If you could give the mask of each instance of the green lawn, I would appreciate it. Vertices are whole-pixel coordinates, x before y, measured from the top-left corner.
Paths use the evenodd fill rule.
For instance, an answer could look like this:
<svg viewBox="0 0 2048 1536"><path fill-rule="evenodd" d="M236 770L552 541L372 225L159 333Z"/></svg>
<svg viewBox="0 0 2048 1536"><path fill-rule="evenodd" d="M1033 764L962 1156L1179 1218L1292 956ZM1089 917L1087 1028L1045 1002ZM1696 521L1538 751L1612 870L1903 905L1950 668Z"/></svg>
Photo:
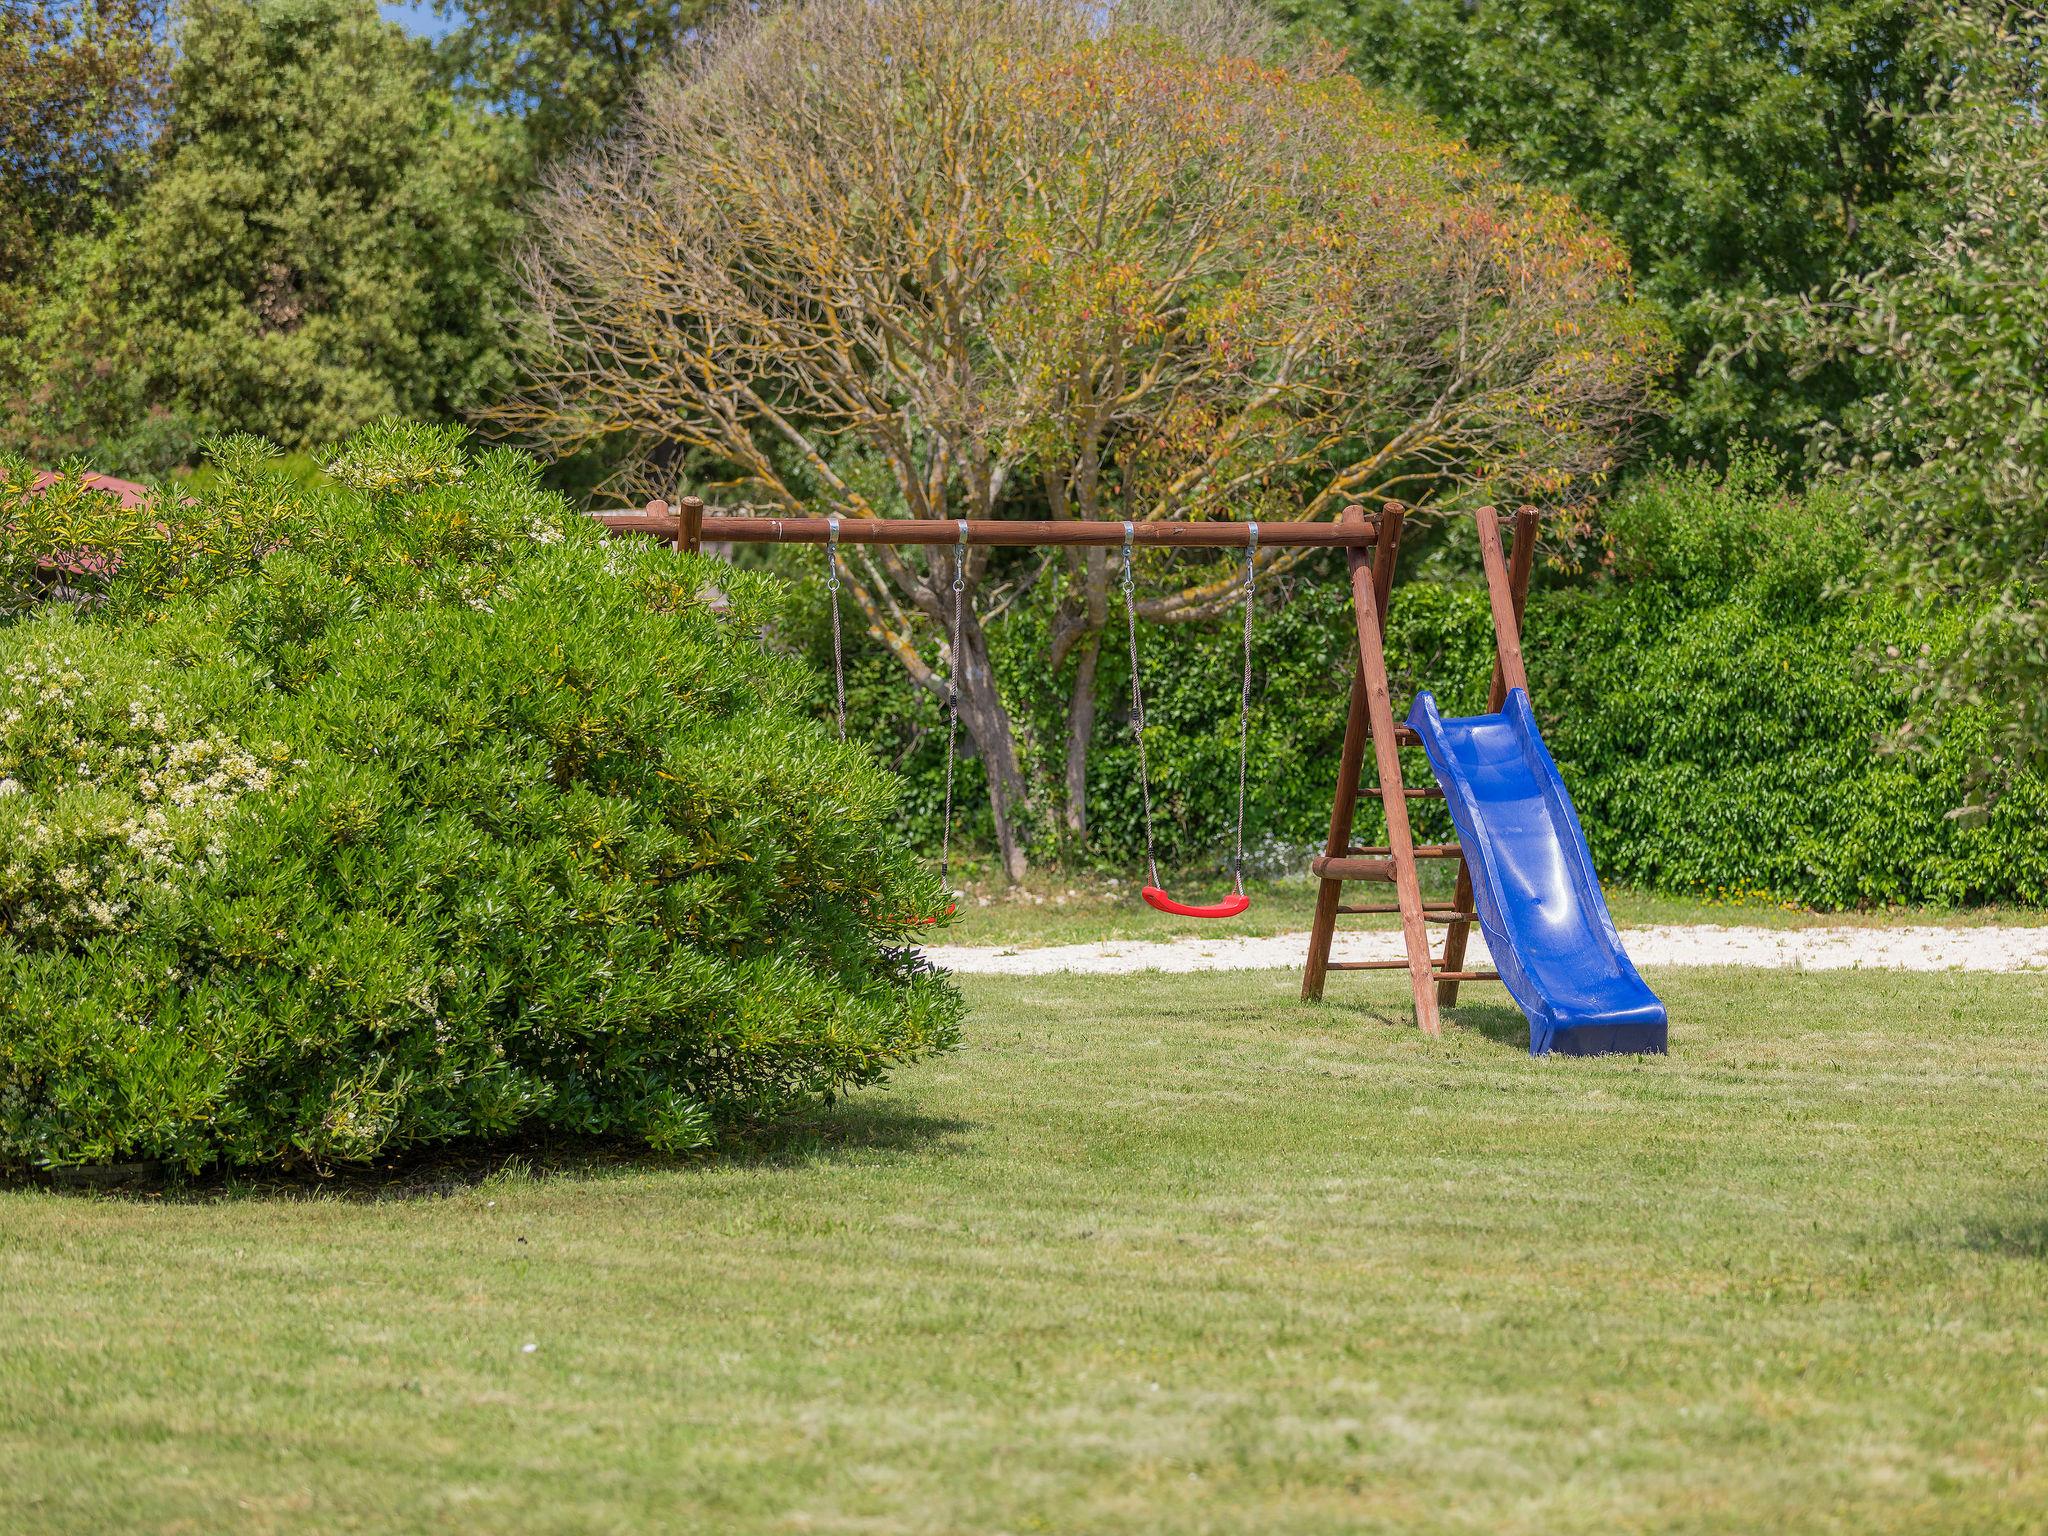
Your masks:
<svg viewBox="0 0 2048 1536"><path fill-rule="evenodd" d="M1127 876L1039 874L1012 888L981 872L969 875L956 917L935 938L944 943L1027 946L1233 934L1253 936L1307 930L1312 916L1318 883L1305 877L1247 882L1253 905L1242 917L1224 922L1182 918L1156 912L1142 903L1143 871L1135 868ZM1825 913L1751 897L1685 898L1614 889L1606 893L1619 925L1698 924L1771 927L1938 925L2048 925L2048 912L2006 908L1937 909L1921 908ZM1227 877L1211 874L1167 878L1167 889L1183 900L1210 900L1228 890ZM1450 899L1453 867L1441 860L1421 865L1428 899ZM1391 886L1372 896L1366 886L1347 886L1349 901L1393 900ZM1392 917L1377 920L1389 929L1398 925ZM1374 921L1350 917L1347 927Z"/></svg>
<svg viewBox="0 0 2048 1536"><path fill-rule="evenodd" d="M11 1532L920 1532L2022 1532L2048 1527L2048 978L1680 971L1654 975L1675 1016L1671 1058L1531 1062L1518 1018L1498 1003L1466 1009L1441 1043L1401 1025L1400 978L1336 978L1328 1007L1297 1005L1291 973L971 982L967 1047L750 1154L707 1163L564 1161L436 1191L436 1169L335 1189L212 1190L177 1198L0 1191L0 1530Z"/></svg>

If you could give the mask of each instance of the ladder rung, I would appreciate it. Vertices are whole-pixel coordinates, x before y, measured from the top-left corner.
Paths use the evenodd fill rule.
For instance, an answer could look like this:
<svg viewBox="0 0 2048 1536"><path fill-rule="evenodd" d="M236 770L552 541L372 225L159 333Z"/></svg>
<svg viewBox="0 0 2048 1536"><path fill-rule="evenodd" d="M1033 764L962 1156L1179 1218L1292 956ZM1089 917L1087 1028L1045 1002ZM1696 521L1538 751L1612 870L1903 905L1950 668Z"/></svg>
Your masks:
<svg viewBox="0 0 2048 1536"><path fill-rule="evenodd" d="M1395 878L1391 858L1334 857L1320 856L1311 861L1311 874L1320 879L1343 880L1368 880L1390 882Z"/></svg>
<svg viewBox="0 0 2048 1536"><path fill-rule="evenodd" d="M1412 800L1443 799L1445 794L1440 787L1404 787L1402 793L1404 798ZM1377 786L1361 787L1358 796L1359 800L1384 798L1383 791Z"/></svg>
<svg viewBox="0 0 2048 1536"><path fill-rule="evenodd" d="M1376 961L1329 962L1327 969L1334 971L1365 971L1408 970L1407 960L1380 960ZM1434 961L1430 970L1434 979L1441 981L1482 981L1499 979L1498 971L1445 971Z"/></svg>
<svg viewBox="0 0 2048 1536"><path fill-rule="evenodd" d="M1421 739L1415 731L1403 725L1396 725L1392 734L1397 745L1421 745ZM1367 740L1373 739L1373 732L1368 724L1365 734Z"/></svg>
<svg viewBox="0 0 2048 1536"><path fill-rule="evenodd" d="M1418 844L1413 847L1413 856L1419 859L1446 859L1462 857L1462 847L1458 844ZM1347 855L1380 856L1390 856L1392 851L1388 845L1354 845L1346 849Z"/></svg>
<svg viewBox="0 0 2048 1536"><path fill-rule="evenodd" d="M1476 921L1476 912L1461 910L1453 903L1423 903L1423 911L1426 919L1432 921ZM1336 909L1340 914L1355 915L1393 915L1403 912L1399 903L1342 904Z"/></svg>

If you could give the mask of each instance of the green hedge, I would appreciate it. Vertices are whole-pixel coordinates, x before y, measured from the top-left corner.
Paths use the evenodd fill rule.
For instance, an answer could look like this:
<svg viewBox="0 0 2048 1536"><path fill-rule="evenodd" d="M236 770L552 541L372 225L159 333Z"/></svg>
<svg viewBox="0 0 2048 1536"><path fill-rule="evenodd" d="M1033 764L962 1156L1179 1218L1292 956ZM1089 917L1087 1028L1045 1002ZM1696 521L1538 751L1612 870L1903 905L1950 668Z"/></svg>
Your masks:
<svg viewBox="0 0 2048 1536"><path fill-rule="evenodd" d="M1585 820L1603 873L1622 882L1681 892L1751 893L1828 908L1905 903L2048 904L2048 785L2035 775L2009 779L1989 818L1958 818L1992 721L1984 711L1955 711L1919 751L1886 751L1906 717L1907 698L1890 658L1961 644L1965 614L1936 615L1856 588L1865 549L1848 508L1820 494L1796 501L1772 493L1762 467L1750 463L1719 484L1698 475L1672 475L1622 501L1609 515L1612 573L1594 586L1547 594L1531 616L1531 672L1541 719Z"/></svg>
<svg viewBox="0 0 2048 1536"><path fill-rule="evenodd" d="M649 546L608 545L510 453L467 459L442 435L371 433L334 461L345 486L307 490L238 449L214 490L128 515L74 487L28 496L19 464L4 470L12 540L63 536L94 556L57 592L37 557L13 559L15 622L0 635L0 1163L22 1166L153 1158L180 1165L342 1163L427 1144L539 1130L612 1136L670 1150L859 1084L954 1040L961 1007L949 987L902 948L906 918L937 909L937 882L896 834L896 785L861 749L837 745L813 717L816 676L759 644L781 601L772 583Z"/></svg>
<svg viewBox="0 0 2048 1536"><path fill-rule="evenodd" d="M1822 495L1797 500L1777 492L1769 464L1744 459L1725 480L1682 471L1650 478L1609 508L1587 576L1538 568L1526 629L1534 702L1607 880L1672 893L1793 901L1830 910L1893 903L2048 905L2048 785L2036 776L2008 779L1989 818L1954 817L1989 730L1985 714L1959 711L1918 751L1885 750L1906 715L1905 686L1887 655L1960 644L1964 614L1936 615L1859 588L1865 545L1847 510ZM1249 839L1267 869L1300 869L1326 830L1351 657L1350 602L1340 563L1334 556L1306 566L1269 595L1258 619ZM1226 624L1147 628L1142 641L1161 860L1213 872L1227 860L1234 812L1239 632ZM1426 686L1450 712L1482 708L1491 667L1491 627L1484 593L1457 541L1423 527L1390 610L1388 648L1397 706ZM943 721L935 701L909 696L892 661L855 641L851 665L854 724L904 769L915 837L936 842ZM1143 846L1121 645L1106 647L1092 769L1090 862L1135 869ZM1046 805L1057 805L1060 679L1045 674L1046 614L1025 604L995 627L992 641ZM800 638L828 659L813 587ZM1425 836L1449 833L1440 805L1421 806L1417 826ZM975 835L979 782L968 765L965 832ZM1409 775L1427 776L1420 754L1409 753ZM1040 856L1061 852L1042 828Z"/></svg>

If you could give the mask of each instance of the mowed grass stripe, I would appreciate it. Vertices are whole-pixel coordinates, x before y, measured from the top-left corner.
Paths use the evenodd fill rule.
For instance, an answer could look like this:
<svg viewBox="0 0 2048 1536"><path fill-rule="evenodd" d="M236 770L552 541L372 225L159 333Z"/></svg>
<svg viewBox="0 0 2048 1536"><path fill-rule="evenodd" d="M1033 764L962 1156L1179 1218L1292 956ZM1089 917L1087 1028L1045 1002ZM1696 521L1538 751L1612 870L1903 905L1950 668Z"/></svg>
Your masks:
<svg viewBox="0 0 2048 1536"><path fill-rule="evenodd" d="M250 1189L173 1201L0 1192L0 1529L38 1531L1480 1531L2032 1531L2048 1520L2048 978L1696 972L1653 976L1674 1015L1671 1058L1530 1062L1520 1021L1488 987L1440 1043L1405 1028L1401 978L1339 977L1324 1008L1296 1004L1291 974L971 981L968 1047L750 1151L710 1165L576 1159L431 1198L370 1200Z"/></svg>

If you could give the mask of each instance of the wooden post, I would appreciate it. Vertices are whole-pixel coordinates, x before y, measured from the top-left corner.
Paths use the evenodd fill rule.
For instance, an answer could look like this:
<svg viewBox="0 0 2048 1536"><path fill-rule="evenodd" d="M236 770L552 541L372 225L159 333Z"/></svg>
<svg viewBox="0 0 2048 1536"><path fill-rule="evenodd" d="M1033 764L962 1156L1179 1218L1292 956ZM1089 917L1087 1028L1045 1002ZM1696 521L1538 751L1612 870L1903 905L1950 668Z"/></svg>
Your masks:
<svg viewBox="0 0 2048 1536"><path fill-rule="evenodd" d="M1512 545L1509 556L1509 583L1513 609L1513 631L1517 638L1518 654L1540 517L1535 507L1523 506L1515 514ZM1489 693L1488 712L1496 712L1502 707L1507 690L1500 658L1497 653Z"/></svg>
<svg viewBox="0 0 2048 1536"><path fill-rule="evenodd" d="M1478 510L1477 518L1482 559L1496 636L1498 673L1505 691L1528 688L1520 646L1519 618L1501 545L1497 511L1491 507Z"/></svg>
<svg viewBox="0 0 2048 1536"><path fill-rule="evenodd" d="M1416 1021L1424 1033L1434 1036L1440 1032L1433 975L1433 956L1422 903L1385 663L1382 637L1383 619L1377 591L1379 574L1360 553L1352 556L1351 578L1367 709L1367 722L1373 744L1387 831L1387 849L1391 858L1401 915ZM1391 564L1385 568L1390 582Z"/></svg>
<svg viewBox="0 0 2048 1536"><path fill-rule="evenodd" d="M1517 666L1521 665L1519 641L1524 615L1540 518L1535 508L1523 505L1515 515L1508 581L1511 599ZM1456 1005L1469 937L1470 920L1455 917L1446 930L1444 957L1437 992L1439 1004L1445 1008ZM1461 857L1453 904L1455 913L1473 911L1473 882L1468 858ZM1498 647L1487 706L1489 714L1497 712L1503 707L1508 685L1503 657ZM1482 558L1485 552L1486 536L1484 529L1492 520L1482 512ZM1497 526L1493 545L1498 552Z"/></svg>
<svg viewBox="0 0 2048 1536"><path fill-rule="evenodd" d="M1347 855L1359 792L1369 722L1362 652L1355 666L1326 855L1333 860ZM1304 1001L1318 1001L1323 996L1343 883L1342 878L1323 878L1319 888L1301 994ZM1399 503L1388 502L1380 518L1373 547L1372 568L1383 633L1386 591L1390 588L1402 526L1403 512ZM1367 519L1362 506L1353 505L1344 509L1339 522L1354 525ZM1350 556L1354 572L1362 556L1355 549Z"/></svg>
<svg viewBox="0 0 2048 1536"><path fill-rule="evenodd" d="M700 497L686 496L680 499L677 511L679 520L675 547L678 551L701 552L704 505Z"/></svg>

